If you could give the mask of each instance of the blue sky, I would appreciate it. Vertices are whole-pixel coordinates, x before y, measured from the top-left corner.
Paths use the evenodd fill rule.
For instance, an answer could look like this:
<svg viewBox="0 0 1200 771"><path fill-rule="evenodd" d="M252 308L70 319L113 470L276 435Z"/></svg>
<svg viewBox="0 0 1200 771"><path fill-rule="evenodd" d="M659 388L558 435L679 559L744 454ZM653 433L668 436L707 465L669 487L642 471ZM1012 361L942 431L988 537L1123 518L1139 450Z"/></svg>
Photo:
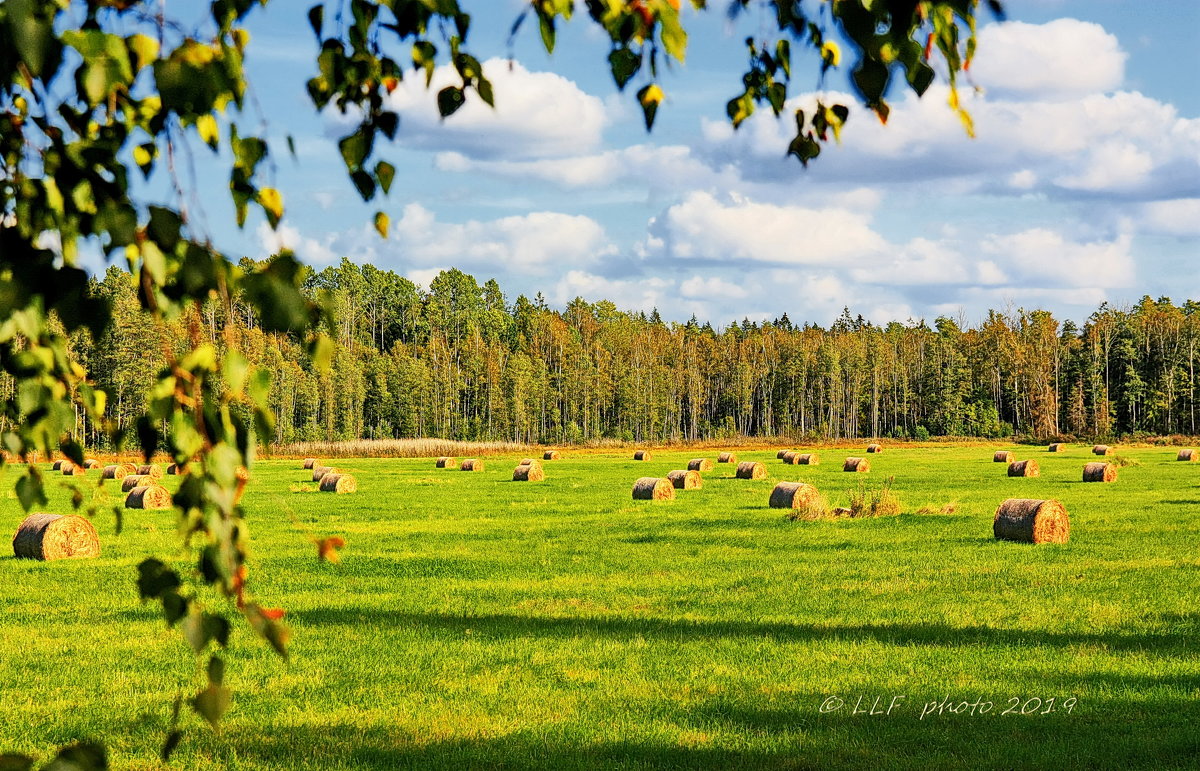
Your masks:
<svg viewBox="0 0 1200 771"><path fill-rule="evenodd" d="M578 295L683 321L693 314L717 324L779 316L827 325L845 305L877 322L949 315L977 322L987 310L1043 307L1080 321L1102 301L1123 305L1146 295L1200 298L1200 4L1191 0L1007 0L1008 22L996 23L985 12L973 77L982 90L968 97L979 137L968 139L936 84L923 100L894 89L893 116L885 128L861 107L853 108L842 147L830 146L807 171L784 156L791 119L758 114L734 133L724 119L724 105L739 87L745 37L769 28L753 11L733 28L718 9L690 17L688 61L662 78L667 97L653 134L647 136L631 88L620 95L606 70L607 39L583 15L561 31L555 54L546 56L533 23L524 26L507 62L509 27L524 4L518 0L463 3L475 14L470 43L496 85L497 111L472 102L443 123L437 119L433 97L411 76L393 96L402 118L399 137L379 153L399 170L389 199L363 204L343 172L334 139L346 124L314 113L304 90L317 47L298 3L278 2L254 14L248 68L257 108L277 149L275 181L286 197L287 215L277 234L253 217L242 232L233 227L225 190L203 148L194 149L206 227L226 252L262 257L283 243L317 268L348 258L396 271L424 285L439 270L457 266L482 280L495 277L510 295L542 293L557 306ZM814 53L797 54L795 87L817 87ZM391 215L392 233L382 241L369 223L377 207ZM850 91L837 73L824 84L827 97ZM300 161L286 157L282 137L294 135Z"/></svg>

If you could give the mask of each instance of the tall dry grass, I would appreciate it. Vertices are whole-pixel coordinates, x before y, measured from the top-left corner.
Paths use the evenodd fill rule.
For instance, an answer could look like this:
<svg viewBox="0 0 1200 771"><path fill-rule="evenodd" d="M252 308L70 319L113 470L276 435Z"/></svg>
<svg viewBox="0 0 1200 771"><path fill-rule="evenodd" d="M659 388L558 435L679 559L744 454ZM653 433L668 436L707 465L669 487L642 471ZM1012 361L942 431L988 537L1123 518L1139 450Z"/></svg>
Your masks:
<svg viewBox="0 0 1200 771"><path fill-rule="evenodd" d="M323 459L356 457L377 458L404 458L454 456L482 456L508 454L530 454L530 445L507 442L472 442L430 438L415 439L355 440L327 442L303 442L286 445L272 445L271 455L277 457L314 457Z"/></svg>

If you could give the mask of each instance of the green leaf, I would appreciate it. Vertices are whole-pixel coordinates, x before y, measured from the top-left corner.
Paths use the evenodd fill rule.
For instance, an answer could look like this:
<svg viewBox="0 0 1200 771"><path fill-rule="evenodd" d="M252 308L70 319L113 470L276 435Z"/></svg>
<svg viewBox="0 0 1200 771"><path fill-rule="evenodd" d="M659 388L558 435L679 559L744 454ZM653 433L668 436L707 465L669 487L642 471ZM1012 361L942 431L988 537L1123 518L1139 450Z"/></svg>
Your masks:
<svg viewBox="0 0 1200 771"><path fill-rule="evenodd" d="M618 88L623 90L626 85L636 74L640 68L642 58L627 47L622 47L611 52L608 57L612 74Z"/></svg>
<svg viewBox="0 0 1200 771"><path fill-rule="evenodd" d="M161 600L164 616L169 626L172 626L187 614L189 605L189 601L177 592L172 590L162 594Z"/></svg>
<svg viewBox="0 0 1200 771"><path fill-rule="evenodd" d="M790 48L790 42L785 38L781 38L776 45L776 50L775 59L783 70L785 77L790 79L791 75Z"/></svg>
<svg viewBox="0 0 1200 771"><path fill-rule="evenodd" d="M326 372L330 371L333 353L333 344L329 337L322 332L312 340L309 347L309 354L314 366L318 371Z"/></svg>
<svg viewBox="0 0 1200 771"><path fill-rule="evenodd" d="M364 162L371 152L372 146L372 134L361 129L343 138L337 143L348 171L352 172L361 169Z"/></svg>
<svg viewBox="0 0 1200 771"><path fill-rule="evenodd" d="M381 238L385 239L388 237L388 233L390 220L387 214L379 210L374 217L374 225Z"/></svg>
<svg viewBox="0 0 1200 771"><path fill-rule="evenodd" d="M553 17L539 10L539 28L542 41L546 51L553 54L555 43L556 32Z"/></svg>
<svg viewBox="0 0 1200 771"><path fill-rule="evenodd" d="M454 86L448 86L439 91L437 97L437 101L440 114L442 118L448 117L458 110L463 104L465 100L463 92L461 88Z"/></svg>
<svg viewBox="0 0 1200 771"><path fill-rule="evenodd" d="M223 686L225 670L225 664L222 659L214 655L210 657L207 667L207 676L210 684L216 686Z"/></svg>
<svg viewBox="0 0 1200 771"><path fill-rule="evenodd" d="M139 576L137 583L140 598L144 600L158 598L168 591L176 590L182 585L178 573L168 568L162 561L152 558L145 560L138 565Z"/></svg>
<svg viewBox="0 0 1200 771"><path fill-rule="evenodd" d="M644 119L647 131L651 130L653 125L658 107L664 96L662 89L655 83L651 83L639 90L637 94L637 98L642 107L644 115Z"/></svg>
<svg viewBox="0 0 1200 771"><path fill-rule="evenodd" d="M222 372L223 378L231 393L238 394L242 392L245 385L251 362L237 350L229 349L222 362Z"/></svg>
<svg viewBox="0 0 1200 771"><path fill-rule="evenodd" d="M218 728L221 718L227 711L231 702L232 692L230 688L210 685L199 692L191 699L190 703L196 713L206 720L214 730Z"/></svg>
<svg viewBox="0 0 1200 771"><path fill-rule="evenodd" d="M393 165L385 161L379 161L375 168L375 176L378 181L380 187L386 195L389 191L395 174L395 169Z"/></svg>
<svg viewBox="0 0 1200 771"><path fill-rule="evenodd" d="M17 495L23 509L28 512L38 504L47 505L48 501L44 492L40 476L35 469L31 468L29 474L18 478L15 486Z"/></svg>
<svg viewBox="0 0 1200 771"><path fill-rule="evenodd" d="M427 41L418 41L413 44L412 51L412 57L414 66L425 71L426 79L426 88L430 86L435 71L436 63L436 47L431 43Z"/></svg>
<svg viewBox="0 0 1200 771"><path fill-rule="evenodd" d="M93 742L80 742L68 746L61 749L50 763L42 767L42 771L106 771L109 767L105 748L100 744Z"/></svg>
<svg viewBox="0 0 1200 771"><path fill-rule="evenodd" d="M665 50L668 55L681 62L685 60L688 36L679 20L679 12L666 2L658 4L658 18L660 25L660 36Z"/></svg>
<svg viewBox="0 0 1200 771"><path fill-rule="evenodd" d="M249 603L242 611L254 630L268 642L274 650L286 660L288 656L287 646L290 639L290 630L283 624L268 617L256 603Z"/></svg>
<svg viewBox="0 0 1200 771"><path fill-rule="evenodd" d="M322 3L318 3L310 8L307 14L308 21L319 43L322 35L324 8Z"/></svg>

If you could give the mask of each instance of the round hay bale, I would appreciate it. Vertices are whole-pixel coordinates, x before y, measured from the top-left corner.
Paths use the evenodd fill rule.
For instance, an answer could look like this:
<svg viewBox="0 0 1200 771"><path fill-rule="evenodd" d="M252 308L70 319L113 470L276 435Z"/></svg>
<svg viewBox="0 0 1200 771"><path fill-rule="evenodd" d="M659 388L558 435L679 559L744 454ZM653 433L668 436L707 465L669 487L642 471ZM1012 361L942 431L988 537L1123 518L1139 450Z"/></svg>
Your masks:
<svg viewBox="0 0 1200 771"><path fill-rule="evenodd" d="M317 465L312 468L312 482L320 482L323 476L330 473L335 473L334 468Z"/></svg>
<svg viewBox="0 0 1200 771"><path fill-rule="evenodd" d="M88 519L74 515L62 515L43 513L35 513L26 517L19 526L12 540L14 557L24 559L51 560L70 558L85 558L99 556L100 546L96 530Z"/></svg>
<svg viewBox="0 0 1200 771"><path fill-rule="evenodd" d="M136 473L140 475L148 475L155 478L161 478L164 474L163 469L155 464L144 464L138 466Z"/></svg>
<svg viewBox="0 0 1200 771"><path fill-rule="evenodd" d="M869 463L865 458L855 457L848 457L844 462L843 471L861 473L869 472L870 468Z"/></svg>
<svg viewBox="0 0 1200 771"><path fill-rule="evenodd" d="M357 492L357 484L356 480L352 475L337 473L329 473L321 478L319 488L321 492L330 492L338 494L345 494Z"/></svg>
<svg viewBox="0 0 1200 771"><path fill-rule="evenodd" d="M699 471L693 470L674 470L667 473L667 477L675 488L684 490L699 489L702 487L702 479Z"/></svg>
<svg viewBox="0 0 1200 771"><path fill-rule="evenodd" d="M714 465L711 459L707 458L699 458L690 460L687 466L688 470L700 472L709 471L713 470Z"/></svg>
<svg viewBox="0 0 1200 771"><path fill-rule="evenodd" d="M805 509L817 500L818 492L814 486L800 482L788 482L784 481L777 484L770 495L769 504L771 508Z"/></svg>
<svg viewBox="0 0 1200 771"><path fill-rule="evenodd" d="M736 473L736 478L753 480L764 479L767 477L767 471L765 466L762 462L747 461L739 463Z"/></svg>
<svg viewBox="0 0 1200 771"><path fill-rule="evenodd" d="M147 475L126 475L121 482L121 488L122 492L128 492L136 487L143 486L150 486L158 483L155 480Z"/></svg>
<svg viewBox="0 0 1200 771"><path fill-rule="evenodd" d="M523 463L517 466L513 474L512 481L543 481L545 478L545 473L542 466L539 462L535 461L530 463Z"/></svg>
<svg viewBox="0 0 1200 771"><path fill-rule="evenodd" d="M882 453L884 449L881 444L874 443L868 445L865 452L873 454Z"/></svg>
<svg viewBox="0 0 1200 771"><path fill-rule="evenodd" d="M527 465L536 463L540 462L534 458L525 458L520 460L518 465Z"/></svg>
<svg viewBox="0 0 1200 771"><path fill-rule="evenodd" d="M543 460L560 460L560 455L559 451L548 450L543 453Z"/></svg>
<svg viewBox="0 0 1200 771"><path fill-rule="evenodd" d="M640 450L634 452L634 460L641 461L648 461L652 459L652 456L650 452L645 450Z"/></svg>
<svg viewBox="0 0 1200 771"><path fill-rule="evenodd" d="M57 459L52 464L52 471L61 471L61 467L66 461L63 459Z"/></svg>
<svg viewBox="0 0 1200 771"><path fill-rule="evenodd" d="M86 474L87 470L84 466L77 465L70 461L64 461L60 468L62 474L66 476L80 476Z"/></svg>
<svg viewBox="0 0 1200 771"><path fill-rule="evenodd" d="M105 466L102 472L102 479L122 479L126 476L135 474L137 468L135 464L127 463L121 463Z"/></svg>
<svg viewBox="0 0 1200 771"><path fill-rule="evenodd" d="M637 480L633 487L632 496L634 500L664 500L675 499L675 487L669 479L652 477L642 477Z"/></svg>
<svg viewBox="0 0 1200 771"><path fill-rule="evenodd" d="M1069 538L1070 525L1067 511L1058 500L1008 499L999 506L996 512L993 525L993 534L996 539L1030 543L1066 543Z"/></svg>
<svg viewBox="0 0 1200 771"><path fill-rule="evenodd" d="M1096 455L1105 456L1113 454L1113 449L1107 445L1094 445L1092 452Z"/></svg>
<svg viewBox="0 0 1200 771"><path fill-rule="evenodd" d="M1194 449L1180 449L1177 455L1177 460L1180 461L1194 462L1200 460L1200 454Z"/></svg>
<svg viewBox="0 0 1200 771"><path fill-rule="evenodd" d="M786 464L792 464L794 458L798 453L795 451L788 451L783 453L782 457L780 459Z"/></svg>
<svg viewBox="0 0 1200 771"><path fill-rule="evenodd" d="M737 463L737 457L734 453L728 452L721 452L718 456L717 463Z"/></svg>
<svg viewBox="0 0 1200 771"><path fill-rule="evenodd" d="M304 458L302 468L305 470L310 470L319 463L316 458Z"/></svg>
<svg viewBox="0 0 1200 771"><path fill-rule="evenodd" d="M169 509L172 505L172 495L163 487L155 484L153 485L135 487L129 490L125 502L125 508L150 510Z"/></svg>
<svg viewBox="0 0 1200 771"><path fill-rule="evenodd" d="M783 449L777 452L776 458L782 460L786 454L794 451Z"/></svg>
<svg viewBox="0 0 1200 771"><path fill-rule="evenodd" d="M1014 456L1013 452L1008 451L995 451L993 458L993 462L1000 463L1012 463Z"/></svg>
<svg viewBox="0 0 1200 771"><path fill-rule="evenodd" d="M89 470L93 469L100 468L102 464L97 460L93 458L87 458L84 462L84 467Z"/></svg>
<svg viewBox="0 0 1200 771"><path fill-rule="evenodd" d="M479 459L464 459L460 466L460 470L465 471L483 471L485 467L483 460Z"/></svg>
<svg viewBox="0 0 1200 771"><path fill-rule="evenodd" d="M1055 453L1065 452L1066 448L1066 444L1056 442L1048 445L1048 452Z"/></svg>
<svg viewBox="0 0 1200 771"><path fill-rule="evenodd" d="M451 468L459 464L456 457L442 456L437 459L435 465L436 468Z"/></svg>
<svg viewBox="0 0 1200 771"><path fill-rule="evenodd" d="M793 460L793 464L798 465L819 465L819 456L815 453L798 453Z"/></svg>
<svg viewBox="0 0 1200 771"><path fill-rule="evenodd" d="M175 476L180 475L180 468L178 464L172 463L167 466L166 471L166 475L171 476Z"/></svg>
<svg viewBox="0 0 1200 771"><path fill-rule="evenodd" d="M1090 462L1085 465L1083 473L1083 482L1113 482L1117 480L1118 472L1118 467L1114 464L1103 462Z"/></svg>
<svg viewBox="0 0 1200 771"><path fill-rule="evenodd" d="M1030 460L1014 461L1008 465L1007 474L1010 477L1040 477L1040 470L1036 461Z"/></svg>

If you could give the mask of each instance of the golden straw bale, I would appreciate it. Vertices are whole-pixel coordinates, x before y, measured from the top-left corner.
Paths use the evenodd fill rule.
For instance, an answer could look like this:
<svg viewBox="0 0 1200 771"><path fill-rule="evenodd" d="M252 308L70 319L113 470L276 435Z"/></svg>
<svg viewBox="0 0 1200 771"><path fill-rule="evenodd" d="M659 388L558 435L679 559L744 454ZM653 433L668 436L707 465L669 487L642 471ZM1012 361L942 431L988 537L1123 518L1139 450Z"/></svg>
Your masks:
<svg viewBox="0 0 1200 771"><path fill-rule="evenodd" d="M752 480L765 479L767 476L767 471L765 466L762 462L747 461L739 463L736 473L737 479L748 479Z"/></svg>
<svg viewBox="0 0 1200 771"><path fill-rule="evenodd" d="M1030 460L1023 461L1015 461L1009 464L1007 470L1008 477L1040 477L1040 469L1036 461Z"/></svg>
<svg viewBox="0 0 1200 771"><path fill-rule="evenodd" d="M1094 445L1092 452L1096 455L1105 456L1113 454L1114 450L1108 445Z"/></svg>
<svg viewBox="0 0 1200 771"><path fill-rule="evenodd" d="M456 457L442 456L437 459L435 465L436 468L452 468L458 465L458 460Z"/></svg>
<svg viewBox="0 0 1200 771"><path fill-rule="evenodd" d="M632 495L634 500L666 500L675 498L675 487L669 479L653 477L642 477L637 480L633 487Z"/></svg>
<svg viewBox="0 0 1200 771"><path fill-rule="evenodd" d="M543 453L543 460L560 460L560 452L553 450L548 450Z"/></svg>
<svg viewBox="0 0 1200 771"><path fill-rule="evenodd" d="M545 473L541 464L536 461L529 463L522 463L515 468L512 479L514 481L543 481L545 478Z"/></svg>
<svg viewBox="0 0 1200 771"><path fill-rule="evenodd" d="M777 484L770 495L769 504L771 508L778 508L799 509L806 508L815 503L818 497L818 491L814 486L800 482L788 482L784 481Z"/></svg>
<svg viewBox="0 0 1200 771"><path fill-rule="evenodd" d="M866 451L868 453L876 454L878 453L882 453L884 449L882 445L877 443L872 443L867 446Z"/></svg>
<svg viewBox="0 0 1200 771"><path fill-rule="evenodd" d="M485 468L484 460L480 459L464 459L460 465L460 470L465 471L483 471Z"/></svg>
<svg viewBox="0 0 1200 771"><path fill-rule="evenodd" d="M1092 462L1085 465L1083 473L1083 482L1116 482L1118 474L1118 467L1114 464L1103 462Z"/></svg>
<svg viewBox="0 0 1200 771"><path fill-rule="evenodd" d="M707 458L691 459L688 464L688 470L700 472L709 471L713 470L714 465L711 459Z"/></svg>
<svg viewBox="0 0 1200 771"><path fill-rule="evenodd" d="M336 473L334 468L317 465L312 468L312 482L319 482L323 476L329 473Z"/></svg>
<svg viewBox="0 0 1200 771"><path fill-rule="evenodd" d="M862 473L869 472L870 468L869 463L865 458L855 457L849 457L844 461L843 472L855 472Z"/></svg>
<svg viewBox="0 0 1200 771"><path fill-rule="evenodd" d="M84 460L84 467L89 470L99 468L103 465L97 460L93 458L88 458Z"/></svg>
<svg viewBox="0 0 1200 771"><path fill-rule="evenodd" d="M819 465L819 456L815 453L797 453L793 459L793 464L798 465Z"/></svg>
<svg viewBox="0 0 1200 771"><path fill-rule="evenodd" d="M81 476L86 474L87 470L84 466L77 465L70 461L64 461L60 468L62 474L68 476Z"/></svg>
<svg viewBox="0 0 1200 771"><path fill-rule="evenodd" d="M1066 444L1057 442L1049 444L1048 448L1048 452L1055 453L1065 452L1066 448Z"/></svg>
<svg viewBox="0 0 1200 771"><path fill-rule="evenodd" d="M731 452L721 452L718 456L717 463L737 463L737 455Z"/></svg>
<svg viewBox="0 0 1200 771"><path fill-rule="evenodd" d="M1177 455L1177 460L1180 461L1194 462L1200 460L1200 454L1194 449L1180 449Z"/></svg>
<svg viewBox="0 0 1200 771"><path fill-rule="evenodd" d="M157 480L147 475L128 475L121 480L121 488L122 492L128 492L136 487L143 486L148 486L157 484Z"/></svg>
<svg viewBox="0 0 1200 771"><path fill-rule="evenodd" d="M52 471L61 471L61 468L64 463L67 462L65 459L57 459L52 464Z"/></svg>
<svg viewBox="0 0 1200 771"><path fill-rule="evenodd" d="M134 487L129 491L125 501L125 507L135 509L169 509L172 504L171 494L162 486L155 484L154 485Z"/></svg>
<svg viewBox="0 0 1200 771"><path fill-rule="evenodd" d="M105 466L102 472L102 479L122 479L126 476L136 474L137 466L131 463L119 463Z"/></svg>
<svg viewBox="0 0 1200 771"><path fill-rule="evenodd" d="M305 470L311 470L314 466L318 465L318 460L314 458L304 458L302 468Z"/></svg>
<svg viewBox="0 0 1200 771"><path fill-rule="evenodd" d="M786 451L780 459L786 464L792 464L795 456L799 454L798 452L794 451Z"/></svg>
<svg viewBox="0 0 1200 771"><path fill-rule="evenodd" d="M100 546L97 532L90 521L80 516L43 513L33 513L22 521L13 537L12 544L15 557L23 559L52 560L68 558L86 558L99 556Z"/></svg>
<svg viewBox="0 0 1200 771"><path fill-rule="evenodd" d="M667 473L667 477L675 488L684 490L699 489L702 487L702 479L700 473L694 470L674 470Z"/></svg>
<svg viewBox="0 0 1200 771"><path fill-rule="evenodd" d="M791 450L786 449L782 449L777 452L776 458L782 460L788 452L794 452Z"/></svg>
<svg viewBox="0 0 1200 771"><path fill-rule="evenodd" d="M536 463L540 462L534 458L525 458L520 460L518 465L527 465Z"/></svg>
<svg viewBox="0 0 1200 771"><path fill-rule="evenodd" d="M156 464L144 464L138 466L136 474L147 475L157 478L161 478L164 474L163 469Z"/></svg>
<svg viewBox="0 0 1200 771"><path fill-rule="evenodd" d="M993 462L1000 463L1011 463L1014 458L1014 454L1009 451L995 451L993 457Z"/></svg>
<svg viewBox="0 0 1200 771"><path fill-rule="evenodd" d="M652 459L651 451L643 450L639 450L634 452L634 460L643 461L648 461Z"/></svg>
<svg viewBox="0 0 1200 771"><path fill-rule="evenodd" d="M1069 538L1070 525L1067 511L1058 500L1008 499L999 506L996 512L993 525L993 534L996 539L1038 544L1043 543L1066 543Z"/></svg>
<svg viewBox="0 0 1200 771"><path fill-rule="evenodd" d="M357 484L356 480L352 475L337 473L328 473L321 478L319 488L321 492L332 492L338 494L345 494L357 492Z"/></svg>

